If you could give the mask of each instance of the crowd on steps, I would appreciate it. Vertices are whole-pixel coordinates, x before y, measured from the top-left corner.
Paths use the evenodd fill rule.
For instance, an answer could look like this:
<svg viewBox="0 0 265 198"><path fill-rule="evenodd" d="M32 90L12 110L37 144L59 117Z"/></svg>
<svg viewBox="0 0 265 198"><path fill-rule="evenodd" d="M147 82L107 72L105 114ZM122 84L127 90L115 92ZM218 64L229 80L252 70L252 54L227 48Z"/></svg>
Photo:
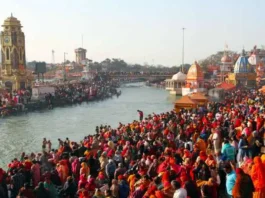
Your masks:
<svg viewBox="0 0 265 198"><path fill-rule="evenodd" d="M242 90L226 93L225 99L221 102L209 102L207 106L192 110L183 109L179 112L174 111L144 116L142 111L138 109L139 119L127 124L120 123L117 128L102 125L97 127L94 135L87 135L79 142L74 142L67 138L64 140L58 139L58 145L53 146L49 140L43 139L42 152L38 153L23 153L19 159L15 158L7 166L0 170L0 198L72 198L76 197L83 198L215 198L228 198L265 198L265 158L264 151L265 113L264 105L265 97L255 90Z"/></svg>

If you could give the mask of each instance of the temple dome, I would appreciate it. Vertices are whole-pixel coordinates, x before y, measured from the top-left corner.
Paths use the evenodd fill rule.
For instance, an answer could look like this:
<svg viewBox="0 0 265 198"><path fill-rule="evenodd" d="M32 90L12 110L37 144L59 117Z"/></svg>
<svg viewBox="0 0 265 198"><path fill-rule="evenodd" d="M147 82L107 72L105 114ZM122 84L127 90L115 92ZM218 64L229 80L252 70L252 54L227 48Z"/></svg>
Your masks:
<svg viewBox="0 0 265 198"><path fill-rule="evenodd" d="M202 70L198 63L195 60L195 62L189 69L187 75L187 80L202 80L204 79L204 75Z"/></svg>
<svg viewBox="0 0 265 198"><path fill-rule="evenodd" d="M180 71L179 72L175 74L172 76L172 80L181 81L185 81L187 76L188 75L184 74Z"/></svg>
<svg viewBox="0 0 265 198"><path fill-rule="evenodd" d="M228 55L226 54L221 58L221 62L224 63L231 63L232 62L232 58Z"/></svg>
<svg viewBox="0 0 265 198"><path fill-rule="evenodd" d="M245 51L243 50L242 54L237 60L234 67L234 73L247 73L251 72L251 67L249 63L248 58L245 54Z"/></svg>
<svg viewBox="0 0 265 198"><path fill-rule="evenodd" d="M2 26L2 27L9 26L15 26L22 27L20 21L16 18L12 16L12 13L10 17L9 17L5 20L3 25Z"/></svg>

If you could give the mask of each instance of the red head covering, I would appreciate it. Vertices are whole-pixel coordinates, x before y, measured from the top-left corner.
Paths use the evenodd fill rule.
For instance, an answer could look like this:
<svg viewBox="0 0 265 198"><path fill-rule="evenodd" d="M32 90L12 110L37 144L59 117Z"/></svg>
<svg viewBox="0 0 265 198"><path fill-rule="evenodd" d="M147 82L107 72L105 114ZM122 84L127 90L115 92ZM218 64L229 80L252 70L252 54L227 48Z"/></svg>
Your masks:
<svg viewBox="0 0 265 198"><path fill-rule="evenodd" d="M155 196L158 198L164 198L165 197L163 193L160 191L155 191Z"/></svg>
<svg viewBox="0 0 265 198"><path fill-rule="evenodd" d="M244 171L240 168L236 168L236 174L240 174L240 175L244 173Z"/></svg>
<svg viewBox="0 0 265 198"><path fill-rule="evenodd" d="M207 158L206 152L202 151L201 150L199 155L201 160L205 161Z"/></svg>
<svg viewBox="0 0 265 198"><path fill-rule="evenodd" d="M104 179L105 177L103 172L99 172L98 177L100 179Z"/></svg>

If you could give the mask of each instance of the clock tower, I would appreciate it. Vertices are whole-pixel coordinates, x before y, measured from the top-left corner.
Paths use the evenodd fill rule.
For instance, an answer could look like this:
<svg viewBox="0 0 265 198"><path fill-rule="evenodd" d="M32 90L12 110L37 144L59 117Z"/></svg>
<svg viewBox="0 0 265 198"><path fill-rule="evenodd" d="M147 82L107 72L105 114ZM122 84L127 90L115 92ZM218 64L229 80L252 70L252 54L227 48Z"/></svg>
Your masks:
<svg viewBox="0 0 265 198"><path fill-rule="evenodd" d="M22 89L31 86L32 76L28 74L26 69L25 48L25 38L24 34L21 29L22 27L20 21L16 18L11 15L11 17L7 18L2 26L3 30L1 33L1 44L2 66L2 71L1 75L2 81L7 89L14 90Z"/></svg>

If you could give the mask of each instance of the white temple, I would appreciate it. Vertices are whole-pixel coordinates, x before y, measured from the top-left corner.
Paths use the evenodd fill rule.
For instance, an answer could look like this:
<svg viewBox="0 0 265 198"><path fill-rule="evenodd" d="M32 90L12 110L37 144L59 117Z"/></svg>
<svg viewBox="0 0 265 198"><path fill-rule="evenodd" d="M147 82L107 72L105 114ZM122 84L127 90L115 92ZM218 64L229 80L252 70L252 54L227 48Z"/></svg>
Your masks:
<svg viewBox="0 0 265 198"><path fill-rule="evenodd" d="M182 88L185 84L186 78L186 74L183 74L180 70L179 72L173 75L171 79L167 79L165 80L166 84L166 90L169 90L170 92L170 94L177 95L182 95Z"/></svg>

